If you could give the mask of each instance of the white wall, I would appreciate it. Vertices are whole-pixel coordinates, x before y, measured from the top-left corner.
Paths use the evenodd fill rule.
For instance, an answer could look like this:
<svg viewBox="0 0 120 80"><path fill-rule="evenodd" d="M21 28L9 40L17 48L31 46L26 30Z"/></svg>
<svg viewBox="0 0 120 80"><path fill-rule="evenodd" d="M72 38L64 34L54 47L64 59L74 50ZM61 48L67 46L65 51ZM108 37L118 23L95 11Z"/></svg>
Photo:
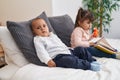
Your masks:
<svg viewBox="0 0 120 80"><path fill-rule="evenodd" d="M53 12L53 16L63 15L66 14L70 15L73 20L74 22L75 20L75 19L77 12L80 6L81 7L82 6L81 1L83 0L51 0L53 1L52 4Z"/></svg>
<svg viewBox="0 0 120 80"><path fill-rule="evenodd" d="M0 0L0 22L2 22L2 25L5 25L7 20L19 21L28 20L33 18L39 15L42 11L46 11L47 15L52 15L52 4L51 0Z"/></svg>
<svg viewBox="0 0 120 80"><path fill-rule="evenodd" d="M111 16L113 16L111 17L115 19L112 21L111 22L111 26L109 32L110 33L104 33L105 37L112 38L119 38L120 40L120 10L116 11L114 11Z"/></svg>

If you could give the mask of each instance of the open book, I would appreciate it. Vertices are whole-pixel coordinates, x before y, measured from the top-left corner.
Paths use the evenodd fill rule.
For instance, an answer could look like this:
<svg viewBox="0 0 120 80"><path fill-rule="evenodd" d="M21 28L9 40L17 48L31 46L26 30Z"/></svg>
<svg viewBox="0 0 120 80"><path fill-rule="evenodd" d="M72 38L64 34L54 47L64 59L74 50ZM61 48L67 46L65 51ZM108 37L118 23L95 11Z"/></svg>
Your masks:
<svg viewBox="0 0 120 80"><path fill-rule="evenodd" d="M118 51L110 45L104 37L101 37L103 38L99 38L95 40L97 41L93 40L95 44L94 47L104 52L111 54L114 54ZM92 40L91 41L92 43Z"/></svg>

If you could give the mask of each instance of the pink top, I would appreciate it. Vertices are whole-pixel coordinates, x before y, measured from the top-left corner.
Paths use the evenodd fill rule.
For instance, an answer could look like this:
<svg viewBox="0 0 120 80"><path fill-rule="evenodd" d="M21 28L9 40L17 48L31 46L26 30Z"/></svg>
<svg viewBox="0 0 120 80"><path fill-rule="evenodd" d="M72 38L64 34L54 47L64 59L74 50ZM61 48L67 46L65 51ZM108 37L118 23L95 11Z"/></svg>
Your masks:
<svg viewBox="0 0 120 80"><path fill-rule="evenodd" d="M71 36L71 47L73 48L78 46L89 47L90 46L89 41L90 37L90 33L89 30L85 30L80 27L76 27L72 33Z"/></svg>

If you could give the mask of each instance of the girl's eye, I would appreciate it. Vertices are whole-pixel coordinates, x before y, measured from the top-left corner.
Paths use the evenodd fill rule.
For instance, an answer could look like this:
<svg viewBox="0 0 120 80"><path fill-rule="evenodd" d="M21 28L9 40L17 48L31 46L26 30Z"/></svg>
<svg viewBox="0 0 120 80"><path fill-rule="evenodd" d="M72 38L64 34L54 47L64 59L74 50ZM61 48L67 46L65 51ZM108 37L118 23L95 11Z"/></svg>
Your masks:
<svg viewBox="0 0 120 80"><path fill-rule="evenodd" d="M89 25L91 22L88 22Z"/></svg>

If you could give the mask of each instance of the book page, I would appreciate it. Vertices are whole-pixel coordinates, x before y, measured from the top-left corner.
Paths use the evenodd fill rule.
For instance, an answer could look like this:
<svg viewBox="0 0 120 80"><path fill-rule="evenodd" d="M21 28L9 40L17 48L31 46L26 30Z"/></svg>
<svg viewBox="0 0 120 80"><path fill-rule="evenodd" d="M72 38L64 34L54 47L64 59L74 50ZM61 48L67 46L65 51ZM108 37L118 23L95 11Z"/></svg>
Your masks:
<svg viewBox="0 0 120 80"><path fill-rule="evenodd" d="M94 38L89 41L90 42L91 42L95 43L101 39L100 37L98 38Z"/></svg>
<svg viewBox="0 0 120 80"><path fill-rule="evenodd" d="M104 47L113 51L115 51L115 50L107 41L104 37L102 38L96 42L96 46L99 45L103 46Z"/></svg>

